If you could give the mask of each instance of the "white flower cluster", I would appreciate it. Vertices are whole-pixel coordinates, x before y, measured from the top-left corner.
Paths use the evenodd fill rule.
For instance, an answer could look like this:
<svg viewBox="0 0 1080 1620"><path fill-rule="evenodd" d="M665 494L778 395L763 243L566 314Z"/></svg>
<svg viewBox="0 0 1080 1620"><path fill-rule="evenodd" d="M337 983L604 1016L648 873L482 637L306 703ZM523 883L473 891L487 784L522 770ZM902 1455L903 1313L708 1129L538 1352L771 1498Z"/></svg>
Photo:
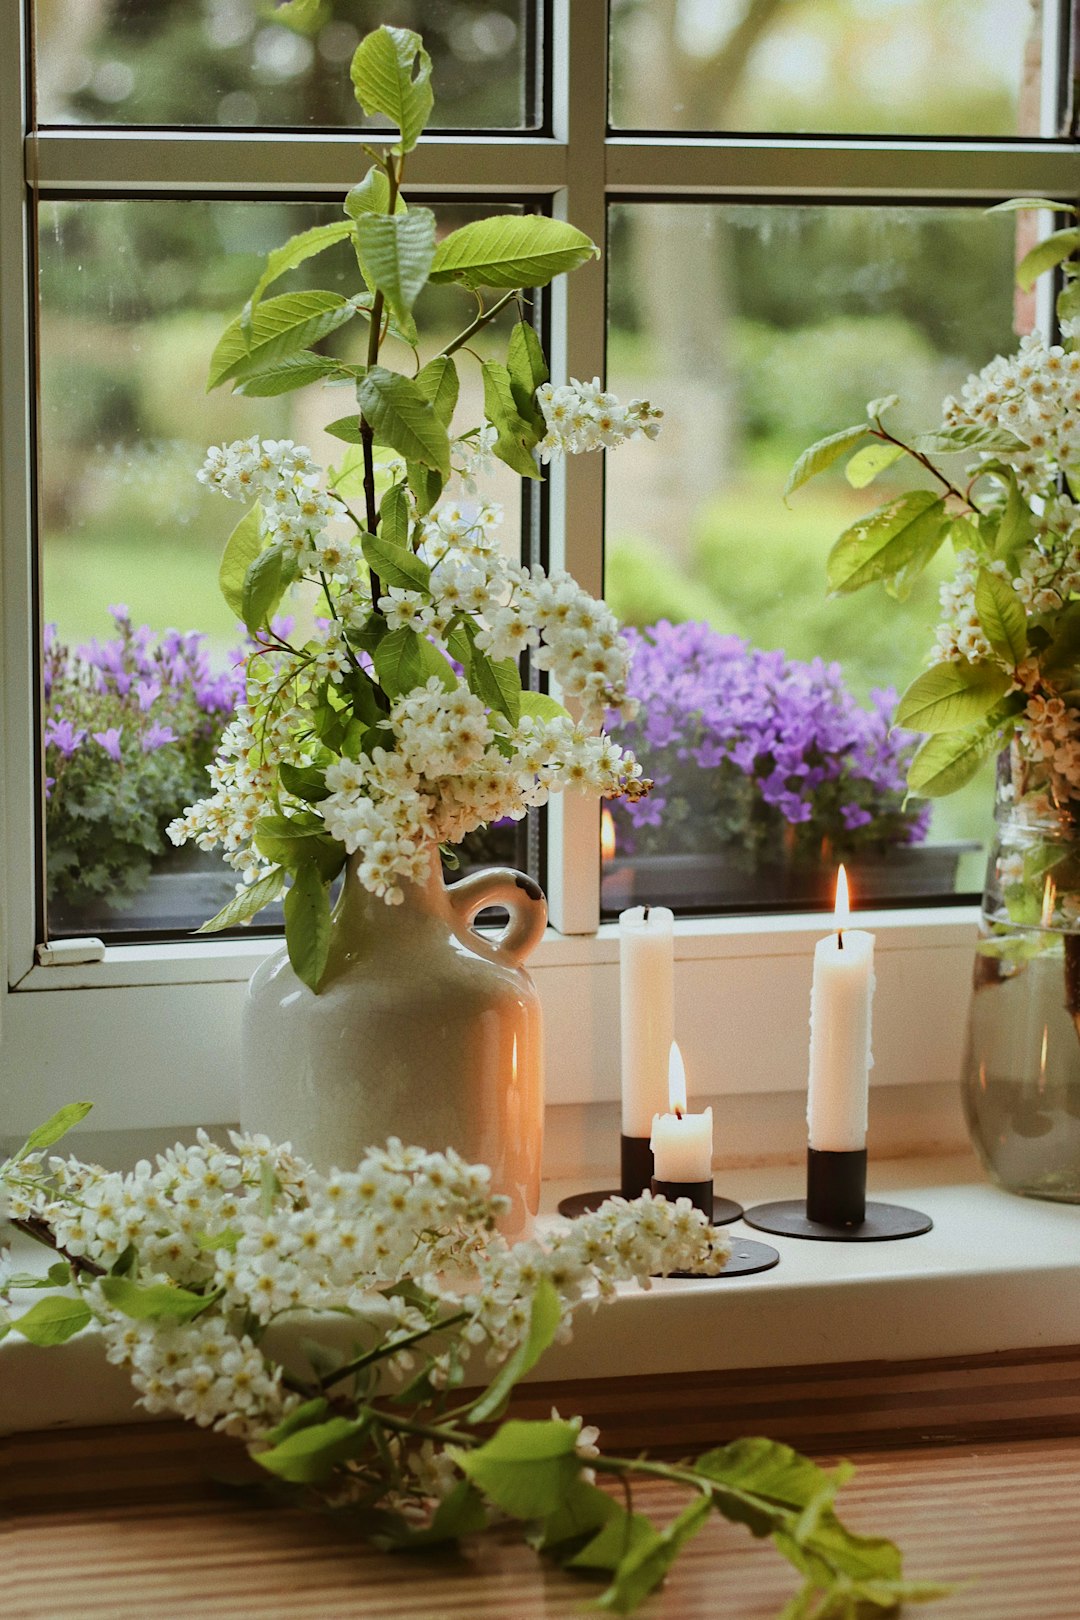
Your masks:
<svg viewBox="0 0 1080 1620"><path fill-rule="evenodd" d="M546 463L559 453L574 454L615 447L628 440L642 436L652 439L658 437L663 412L645 400L635 399L624 407L615 395L602 389L598 377L588 383L573 379L559 387L546 382L536 392L547 430L538 447L540 461Z"/></svg>
<svg viewBox="0 0 1080 1620"><path fill-rule="evenodd" d="M1028 492L1052 492L1056 470L1076 463L1080 453L1080 352L1068 352L1059 345L1048 346L1039 334L1024 336L1018 352L1008 357L998 356L964 384L959 402L951 397L944 402L944 426L953 427L1005 428L1023 441L1026 448L994 452L1015 467L1019 480Z"/></svg>
<svg viewBox="0 0 1080 1620"><path fill-rule="evenodd" d="M976 581L981 567L986 567L1003 578L1008 578L1008 569L1003 562L986 563L971 550L965 548L958 553L953 577L939 585L939 596L943 617L935 632L936 644L931 654L933 662L960 661L978 662L995 658L992 647L982 630L975 606Z"/></svg>
<svg viewBox="0 0 1080 1620"><path fill-rule="evenodd" d="M1078 734L1076 713L1058 696L1032 695L1017 726L1017 737L1023 756L1041 767L1051 799L1058 804L1080 795L1080 738Z"/></svg>
<svg viewBox="0 0 1080 1620"><path fill-rule="evenodd" d="M612 614L563 571L532 570L507 557L500 548L501 508L483 500L470 510L448 498L422 519L410 505L410 526L422 572L415 585L389 584L372 604L367 567L356 544L331 538L328 525L345 507L321 493L309 451L290 442L255 439L212 450L199 477L229 497L255 495L275 540L295 541L303 569L319 575L332 611L302 648L263 649L249 661L246 703L226 732L211 774L212 793L168 826L175 843L193 839L204 849L219 847L248 883L267 867L251 844L261 815L301 810L278 786L279 764L325 768L330 795L317 807L329 833L351 853L360 852L359 881L389 902L401 899L400 882L426 878L433 843L454 843L495 818L519 818L563 788L611 797L639 790L640 766L601 731L607 713L633 714L627 691L629 651ZM407 630L423 638L441 673L432 675L430 656L414 689L394 695L378 747L327 763L313 735L312 710L323 702L326 683L349 702L347 685L373 666L348 638L371 626L374 606L391 633ZM524 699L517 725L477 695L450 660L481 655L498 667L529 649L536 666L549 672L576 715ZM655 431L654 415L645 407L627 409L622 433ZM471 455L482 458L490 447L482 435Z"/></svg>
<svg viewBox="0 0 1080 1620"><path fill-rule="evenodd" d="M728 1239L685 1201L611 1199L599 1211L557 1228L547 1238L508 1245L495 1228L507 1202L490 1192L490 1172L452 1152L432 1153L394 1141L370 1151L355 1170L322 1173L265 1139L231 1135L233 1151L222 1149L200 1131L195 1145L178 1147L124 1175L56 1156L46 1170L35 1155L0 1166L0 1188L10 1220L33 1221L82 1272L81 1295L103 1328L109 1359L128 1368L143 1404L253 1439L271 1429L305 1392L290 1389L263 1336L281 1313L303 1310L314 1316L309 1337L345 1316L389 1376L411 1371L418 1341L427 1339L425 1371L433 1387L459 1380L462 1364L475 1347L500 1361L528 1334L533 1296L546 1277L561 1299L564 1335L575 1305L611 1296L617 1282L680 1270L718 1272L729 1254ZM167 1313L130 1315L102 1288L101 1275L122 1255L131 1253L128 1275L136 1287L178 1287L205 1295L206 1307L187 1322Z"/></svg>

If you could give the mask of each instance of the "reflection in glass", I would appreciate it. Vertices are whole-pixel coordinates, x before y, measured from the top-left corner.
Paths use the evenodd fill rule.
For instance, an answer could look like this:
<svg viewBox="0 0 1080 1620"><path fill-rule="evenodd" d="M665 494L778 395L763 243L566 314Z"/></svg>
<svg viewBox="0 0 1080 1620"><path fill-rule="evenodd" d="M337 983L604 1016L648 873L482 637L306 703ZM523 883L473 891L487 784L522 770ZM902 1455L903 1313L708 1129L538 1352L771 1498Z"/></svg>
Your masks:
<svg viewBox="0 0 1080 1620"><path fill-rule="evenodd" d="M190 852L163 851L162 827L189 799L231 702L239 629L216 588L217 559L240 511L210 496L194 477L209 444L257 434L306 442L322 466L340 465L348 448L322 428L349 411L349 390L321 386L263 400L205 391L207 362L222 329L243 304L267 252L296 231L340 216L334 204L140 201L49 202L40 209L40 518L44 620L49 624L45 713L47 870L53 933L175 932L198 926L230 896L233 884L214 856L204 872L186 873ZM456 288L430 288L417 309L426 349L433 353L471 318L472 306ZM352 293L358 269L347 243L294 271L275 292L317 286ZM506 507L505 544L517 556L521 537L519 483L500 463L484 490ZM461 367L461 421L481 419L480 366L467 357ZM362 364L367 331L358 320L323 341L342 357ZM483 358L493 357L514 315L511 309L474 341ZM453 229L487 210L454 206L438 210L440 229Z"/></svg>
<svg viewBox="0 0 1080 1620"><path fill-rule="evenodd" d="M232 127L356 126L363 121L349 81L349 62L362 36L382 23L420 30L434 62L435 129L535 127L534 0L322 0L311 22L289 26L273 18L274 7L261 0L34 0L38 118L44 124L194 125Z"/></svg>
<svg viewBox="0 0 1080 1620"><path fill-rule="evenodd" d="M605 881L608 906L617 908L636 872L636 897L700 907L815 900L837 856L861 848L864 870L854 889L865 900L977 886L979 858L931 857L918 844L924 827L901 810L903 760L878 691L907 684L932 638L945 562L918 581L905 605L875 593L828 600L824 560L833 541L852 521L911 482L883 474L872 492L850 489L839 468L782 502L787 470L808 443L864 418L866 401L896 391L898 429L936 422L941 400L994 353L1013 346L1014 314L1030 326L1031 308L1013 305L1014 221L976 209L627 204L611 210L609 385L620 397L647 396L666 410L661 457L627 444L607 471L606 595L618 617L646 633L651 645L638 663L644 710L633 738L658 789L638 812L615 806ZM992 784L979 780L935 807L929 843L960 845L985 836ZM791 746L803 747L813 784L812 815L797 807L784 778ZM847 736L845 773L837 780L817 756L834 756ZM652 631L659 620L709 628Z"/></svg>
<svg viewBox="0 0 1080 1620"><path fill-rule="evenodd" d="M611 44L612 123L617 127L714 131L1004 136L1055 134L1053 111L1043 107L1043 86L1053 84L1057 68L1044 41L1044 0L722 0L613 0Z"/></svg>

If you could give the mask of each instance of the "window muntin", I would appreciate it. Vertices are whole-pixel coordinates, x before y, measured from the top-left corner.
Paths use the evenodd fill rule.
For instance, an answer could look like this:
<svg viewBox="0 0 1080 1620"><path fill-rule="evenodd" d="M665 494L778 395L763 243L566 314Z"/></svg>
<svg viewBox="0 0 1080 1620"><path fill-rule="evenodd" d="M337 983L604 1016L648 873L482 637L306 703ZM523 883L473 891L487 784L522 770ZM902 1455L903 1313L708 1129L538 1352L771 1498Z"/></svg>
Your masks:
<svg viewBox="0 0 1080 1620"><path fill-rule="evenodd" d="M1044 24L1043 0L783 0L777 7L766 0L613 0L611 19L611 115L614 128L734 132L1003 137L1053 135L1056 126L1044 109L1056 91L1057 38Z"/></svg>
<svg viewBox="0 0 1080 1620"><path fill-rule="evenodd" d="M951 571L951 557L941 556L901 604L874 588L854 598L826 598L825 558L838 533L872 507L918 481L883 474L871 489L852 491L839 468L782 502L786 473L804 446L864 417L866 400L896 391L897 430L933 427L942 398L1033 323L1033 300L1013 300L1014 219L978 208L632 203L611 209L608 381L619 397L646 395L666 405L662 456L634 443L612 458L607 473L606 593L618 616L642 629L658 650L643 651L639 676L646 715L626 735L642 749L646 774L659 778L652 807L612 807L601 891L605 910L635 900L713 911L821 904L836 856L848 857L863 904L922 898L979 887L993 768L935 807L924 850L884 844L899 833L902 769L878 770L888 723L836 720L830 678L812 661L835 660L854 702L870 710L875 689L906 686L933 640L938 582ZM885 793L805 791L793 775L791 809L780 810L770 738L790 742L801 727L813 773L814 740L867 732L850 757L890 788ZM745 656L714 635L649 629L664 620L698 622L748 643ZM776 669L775 649L811 667ZM798 823L799 800L815 805L812 822ZM752 779L769 777L772 810ZM722 762L731 747L739 764Z"/></svg>
<svg viewBox="0 0 1080 1620"><path fill-rule="evenodd" d="M539 21L536 0L337 0L318 9L314 25L291 27L275 21L263 0L61 0L35 0L37 117L42 125L202 126L216 128L326 128L360 126L364 119L349 86L348 66L356 46L368 31L383 22L421 31L433 60L437 103L433 129L532 129L541 122L538 58Z"/></svg>
<svg viewBox="0 0 1080 1620"><path fill-rule="evenodd" d="M239 311L267 251L294 233L339 217L336 203L165 200L51 201L40 209L41 523L43 606L46 629L45 763L51 778L45 812L50 935L172 936L197 927L230 899L236 878L215 853L173 849L162 836L166 821L207 790L203 768L235 684L243 634L216 588L216 561L243 507L207 493L194 477L209 444L251 436L296 438L326 467L341 466L347 447L322 428L350 411L351 391L344 387L313 388L266 399L204 390L208 359L223 327ZM123 603L136 638L144 625L154 632L153 649L170 629L201 634L212 679L168 675L175 661L201 657L169 642L159 668L129 678L136 648L122 654L113 608ZM417 308L426 359L472 318L471 301L455 288L428 288ZM347 243L294 271L274 292L315 286L352 295L359 274ZM122 707L89 722L71 682L52 682L57 641L77 658L84 683L105 687ZM520 481L499 463L483 490L505 507L501 539L512 556L521 554L523 509ZM474 838L461 852L466 864L527 858L513 823ZM466 354L461 362L461 420L478 420L483 410L479 365ZM367 328L357 319L320 344L352 362L362 362ZM494 358L515 316L509 307L472 345L481 358ZM494 207L442 203L436 209L439 231L454 229ZM317 606L298 592L281 609L301 621ZM162 725L178 738L155 747ZM197 694L198 714L176 691ZM122 904L105 899L120 889Z"/></svg>

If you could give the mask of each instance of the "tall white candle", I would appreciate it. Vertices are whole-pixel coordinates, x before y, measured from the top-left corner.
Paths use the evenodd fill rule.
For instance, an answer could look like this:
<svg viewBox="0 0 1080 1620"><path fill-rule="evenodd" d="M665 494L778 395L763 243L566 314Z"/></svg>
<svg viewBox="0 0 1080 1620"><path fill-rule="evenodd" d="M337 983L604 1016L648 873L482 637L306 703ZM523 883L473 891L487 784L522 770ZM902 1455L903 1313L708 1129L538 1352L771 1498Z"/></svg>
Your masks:
<svg viewBox="0 0 1080 1620"><path fill-rule="evenodd" d="M670 1049L668 1086L670 1111L654 1116L651 1129L651 1142L654 1158L654 1175L656 1180L670 1182L703 1182L712 1179L713 1128L711 1106L702 1113L692 1114L687 1109L685 1070L679 1047L673 1042Z"/></svg>
<svg viewBox="0 0 1080 1620"><path fill-rule="evenodd" d="M875 981L873 969L874 935L846 927L849 914L846 875L841 865L837 882L836 931L818 942L815 949L810 1021L811 1034L807 1120L810 1146L819 1151L854 1151L866 1146L869 1071L873 1062L871 1050L871 1007Z"/></svg>
<svg viewBox="0 0 1080 1620"><path fill-rule="evenodd" d="M653 1116L666 1110L668 1096L668 1064L673 1035L674 976L673 912L663 907L635 907L623 912L619 918L622 1106L622 1133L632 1137L649 1137Z"/></svg>

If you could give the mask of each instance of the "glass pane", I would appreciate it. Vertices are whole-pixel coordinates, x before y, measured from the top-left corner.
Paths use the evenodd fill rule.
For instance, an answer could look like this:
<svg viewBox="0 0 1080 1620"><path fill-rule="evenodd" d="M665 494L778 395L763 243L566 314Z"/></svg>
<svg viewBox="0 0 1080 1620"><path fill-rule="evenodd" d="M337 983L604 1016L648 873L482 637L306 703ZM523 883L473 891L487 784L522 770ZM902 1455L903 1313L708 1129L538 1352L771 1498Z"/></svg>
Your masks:
<svg viewBox="0 0 1080 1620"><path fill-rule="evenodd" d="M852 490L839 467L782 501L787 473L802 448L864 417L867 400L897 392L897 427L935 427L942 400L996 352L1013 348L1015 221L973 209L626 204L611 210L609 385L620 397L647 396L667 412L659 444L633 441L608 460L606 593L615 613L646 635L632 682L644 711L627 733L658 787L639 807L615 806L606 826L605 904L617 910L628 898L711 909L811 901L827 890L838 857L855 863L854 891L862 901L981 887L980 842L990 830L992 772L936 806L928 831L919 805L903 813L902 773L887 726L891 703L874 692L904 686L920 671L938 616L938 588L950 565L943 554L900 605L875 586L855 596L826 598L825 558L843 528L914 481L884 473L872 490ZM775 772L796 757L815 771L821 753L846 761L843 781L826 777L805 799L814 813L783 797Z"/></svg>
<svg viewBox="0 0 1080 1620"><path fill-rule="evenodd" d="M50 202L41 209L40 436L44 615L47 625L45 731L50 796L45 814L51 933L180 932L198 926L231 896L234 879L216 856L168 845L163 828L184 805L205 792L204 771L236 689L236 648L243 634L217 590L217 557L243 509L208 492L195 478L208 445L248 436L291 437L310 446L320 466L340 465L351 449L322 429L349 411L349 390L318 386L268 399L204 392L208 359L226 321L240 311L266 253L292 233L339 216L332 204L141 201ZM455 288L430 288L416 309L427 358L472 319L476 304ZM348 245L342 244L294 272L276 291L320 286L353 294L358 273ZM519 480L499 462L483 491L505 505L505 545L516 557L522 544ZM319 347L362 363L367 328L358 320L332 334ZM480 420L483 396L478 363L461 364L461 420ZM439 229L454 228L490 210L454 205L438 209ZM507 334L503 315L472 342L487 359ZM521 863L512 828L488 831L501 859ZM401 367L409 352L387 346L388 362ZM311 612L302 600L289 611Z"/></svg>
<svg viewBox="0 0 1080 1620"><path fill-rule="evenodd" d="M1054 110L1043 110L1043 89L1054 84L1056 64L1044 58L1042 0L721 0L613 0L611 31L611 117L618 128L746 132L814 132L909 135L1004 136L1054 134ZM1056 0L1045 0L1057 15Z"/></svg>
<svg viewBox="0 0 1080 1620"><path fill-rule="evenodd" d="M274 20L275 7L266 0L34 0L38 118L42 124L181 125L240 127L327 127L359 125L364 120L352 92L348 67L359 39L382 22L420 30L433 60L436 101L432 128L530 128L536 126L535 0L322 0L309 24L292 26Z"/></svg>

